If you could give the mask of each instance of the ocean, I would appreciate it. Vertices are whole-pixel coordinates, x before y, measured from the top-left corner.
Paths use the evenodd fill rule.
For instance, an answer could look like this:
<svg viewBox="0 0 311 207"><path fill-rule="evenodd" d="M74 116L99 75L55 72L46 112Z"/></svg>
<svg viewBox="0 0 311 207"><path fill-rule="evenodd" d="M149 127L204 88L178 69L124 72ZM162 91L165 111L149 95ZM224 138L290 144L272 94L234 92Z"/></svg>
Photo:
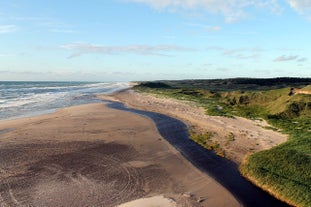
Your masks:
<svg viewBox="0 0 311 207"><path fill-rule="evenodd" d="M59 108L90 103L95 103L102 102L95 97L98 94L109 94L129 87L128 83L111 83L105 82L101 83L79 82L22 82L0 81L0 120L14 119L23 117L27 117L52 112Z"/></svg>

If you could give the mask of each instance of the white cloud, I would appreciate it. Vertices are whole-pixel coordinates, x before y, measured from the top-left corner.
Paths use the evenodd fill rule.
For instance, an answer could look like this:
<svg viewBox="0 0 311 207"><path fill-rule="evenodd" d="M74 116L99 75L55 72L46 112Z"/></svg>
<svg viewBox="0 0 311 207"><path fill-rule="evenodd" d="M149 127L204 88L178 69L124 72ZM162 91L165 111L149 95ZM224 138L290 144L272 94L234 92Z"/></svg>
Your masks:
<svg viewBox="0 0 311 207"><path fill-rule="evenodd" d="M292 8L293 8L299 12L302 13L308 12L309 11L310 13L311 9L311 1L309 0L288 0L288 2Z"/></svg>
<svg viewBox="0 0 311 207"><path fill-rule="evenodd" d="M299 13L306 16L311 22L311 0L287 0L291 7Z"/></svg>
<svg viewBox="0 0 311 207"><path fill-rule="evenodd" d="M220 26L214 26L201 24L193 23L185 23L185 25L192 27L196 27L202 29L204 31L210 32L214 32L222 30L222 27Z"/></svg>
<svg viewBox="0 0 311 207"><path fill-rule="evenodd" d="M223 55L229 57L239 59L255 59L259 57L263 51L263 49L257 48L237 48L231 49L219 47L211 47L207 49L210 50L212 50L221 51Z"/></svg>
<svg viewBox="0 0 311 207"><path fill-rule="evenodd" d="M74 29L74 25L69 24L60 19L41 16L20 16L8 15L4 15L3 19L7 20L5 21L15 22L19 25L25 25L34 27L50 31L50 32L59 33L75 33L76 31L72 29ZM1 18L1 14L0 12L0 16Z"/></svg>
<svg viewBox="0 0 311 207"><path fill-rule="evenodd" d="M278 62L291 61L295 60L299 57L296 55L291 55L287 56L283 55L281 56L280 56L274 59L275 62Z"/></svg>
<svg viewBox="0 0 311 207"><path fill-rule="evenodd" d="M67 44L60 46L60 47L64 49L73 51L73 54L68 57L71 58L79 56L80 56L84 54L95 53L110 55L115 54L128 54L149 55L157 55L164 56L168 55L165 53L180 51L193 51L194 49L182 47L175 45L157 45L153 46L147 45L139 45L117 46L105 46L97 45L86 43L70 43L72 44Z"/></svg>
<svg viewBox="0 0 311 207"><path fill-rule="evenodd" d="M222 29L220 26L208 26L210 27L206 27L206 31L212 32L219 31Z"/></svg>
<svg viewBox="0 0 311 207"><path fill-rule="evenodd" d="M250 7L257 8L264 8L269 10L275 13L279 13L280 7L277 0L123 0L129 2L141 3L146 4L156 9L162 10L167 9L171 11L184 10L202 10L217 14L222 14L227 22L233 22L239 20L245 16L246 16L246 11L245 13L246 8Z"/></svg>
<svg viewBox="0 0 311 207"><path fill-rule="evenodd" d="M297 58L297 62L303 62L307 61L307 58L303 57L298 59Z"/></svg>
<svg viewBox="0 0 311 207"><path fill-rule="evenodd" d="M18 28L16 25L0 25L0 34L15 32Z"/></svg>
<svg viewBox="0 0 311 207"><path fill-rule="evenodd" d="M277 62L292 61L303 62L307 61L307 58L303 57L299 57L298 55L291 55L285 56L287 55L283 55L281 56L280 56L274 59L275 62Z"/></svg>
<svg viewBox="0 0 311 207"><path fill-rule="evenodd" d="M53 28L55 29L50 29L51 32L56 33L76 33L76 31L69 29L61 29Z"/></svg>

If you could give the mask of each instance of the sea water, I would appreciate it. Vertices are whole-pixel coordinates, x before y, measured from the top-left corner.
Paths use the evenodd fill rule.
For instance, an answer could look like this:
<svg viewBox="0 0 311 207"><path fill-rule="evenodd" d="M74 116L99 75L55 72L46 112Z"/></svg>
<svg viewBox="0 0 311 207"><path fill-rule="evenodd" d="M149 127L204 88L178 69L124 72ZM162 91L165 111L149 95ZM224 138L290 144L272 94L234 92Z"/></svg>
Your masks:
<svg viewBox="0 0 311 207"><path fill-rule="evenodd" d="M98 94L109 94L129 87L128 83L107 83L67 82L12 82L0 81L0 120L17 118L37 115L51 112L59 108L67 107L76 105L101 102L96 96Z"/></svg>

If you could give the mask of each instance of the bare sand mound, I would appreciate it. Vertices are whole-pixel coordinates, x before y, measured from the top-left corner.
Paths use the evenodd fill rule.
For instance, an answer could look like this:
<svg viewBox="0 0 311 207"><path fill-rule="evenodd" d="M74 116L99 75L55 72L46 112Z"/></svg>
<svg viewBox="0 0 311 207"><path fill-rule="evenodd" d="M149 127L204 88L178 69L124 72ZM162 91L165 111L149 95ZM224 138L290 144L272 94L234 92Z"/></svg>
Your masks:
<svg viewBox="0 0 311 207"><path fill-rule="evenodd" d="M155 197L145 198L144 198L136 200L123 204L122 204L117 207L176 207L176 202L175 202L171 199L166 198L162 196L153 196Z"/></svg>

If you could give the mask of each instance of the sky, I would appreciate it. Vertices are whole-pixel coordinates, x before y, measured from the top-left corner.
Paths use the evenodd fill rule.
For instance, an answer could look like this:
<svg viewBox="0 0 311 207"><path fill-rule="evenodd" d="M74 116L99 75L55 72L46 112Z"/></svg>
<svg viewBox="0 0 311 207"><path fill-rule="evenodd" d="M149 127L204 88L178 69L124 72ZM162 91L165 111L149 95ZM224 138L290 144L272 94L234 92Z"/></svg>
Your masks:
<svg viewBox="0 0 311 207"><path fill-rule="evenodd" d="M130 81L176 79L204 79L246 77L257 78L284 77L311 77L311 0L44 0L0 0L0 81Z"/></svg>

